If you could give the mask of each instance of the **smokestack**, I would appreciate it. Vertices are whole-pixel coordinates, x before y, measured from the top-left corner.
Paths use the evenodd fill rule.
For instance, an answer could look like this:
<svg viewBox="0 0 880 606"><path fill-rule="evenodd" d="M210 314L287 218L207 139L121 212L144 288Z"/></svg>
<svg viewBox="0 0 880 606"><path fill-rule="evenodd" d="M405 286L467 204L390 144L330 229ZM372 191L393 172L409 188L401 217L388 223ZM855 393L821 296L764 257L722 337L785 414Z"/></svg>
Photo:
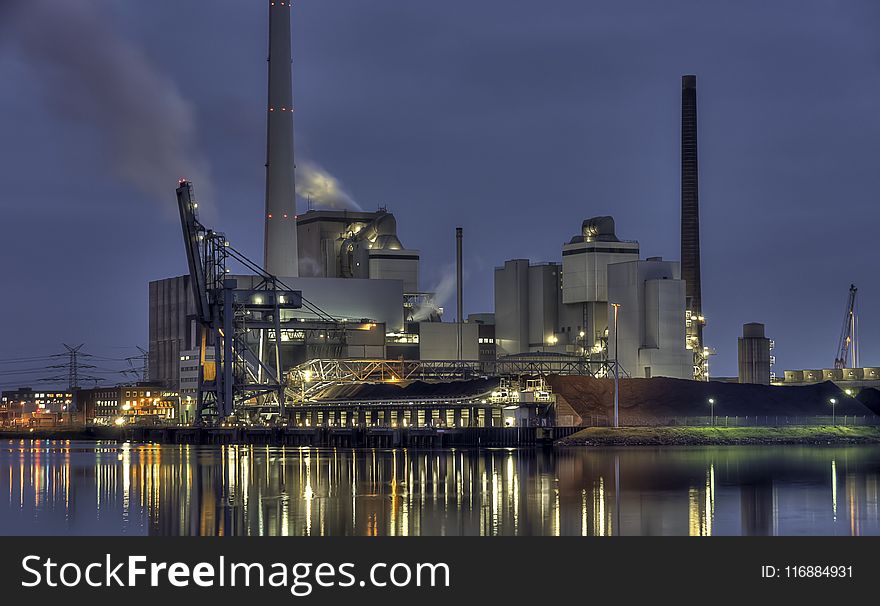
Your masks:
<svg viewBox="0 0 880 606"><path fill-rule="evenodd" d="M462 360L462 355L463 349L462 345L463 307L463 272L462 247L463 231L461 227L456 227L456 278L457 300L457 320L458 324L457 331L457 345L458 361Z"/></svg>
<svg viewBox="0 0 880 606"><path fill-rule="evenodd" d="M702 316L701 301L699 222L698 170L697 129L696 75L683 75L682 80L681 163L681 269L682 277L686 282L686 303L693 316ZM701 321L693 321L688 332L698 338L699 346L703 346Z"/></svg>
<svg viewBox="0 0 880 606"><path fill-rule="evenodd" d="M289 1L269 0L269 36L267 138L265 233L264 242L264 268L275 276L298 277L298 264L294 175L293 119L291 51L291 5Z"/></svg>

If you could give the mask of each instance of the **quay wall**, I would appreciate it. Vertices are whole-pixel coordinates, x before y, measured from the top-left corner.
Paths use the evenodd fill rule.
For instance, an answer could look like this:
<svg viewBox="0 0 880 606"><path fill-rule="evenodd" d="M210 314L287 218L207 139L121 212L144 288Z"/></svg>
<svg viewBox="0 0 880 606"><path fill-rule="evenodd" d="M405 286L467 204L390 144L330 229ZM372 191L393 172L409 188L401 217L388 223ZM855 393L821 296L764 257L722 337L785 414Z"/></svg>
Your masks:
<svg viewBox="0 0 880 606"><path fill-rule="evenodd" d="M273 446L366 448L426 448L473 447L535 447L552 445L555 440L569 436L582 429L578 427L506 427L440 428L322 427L303 428L205 427L87 427L78 429L62 428L37 428L33 430L0 430L0 439L19 440L41 439L52 440L94 440L148 442L164 444L217 445L243 444Z"/></svg>

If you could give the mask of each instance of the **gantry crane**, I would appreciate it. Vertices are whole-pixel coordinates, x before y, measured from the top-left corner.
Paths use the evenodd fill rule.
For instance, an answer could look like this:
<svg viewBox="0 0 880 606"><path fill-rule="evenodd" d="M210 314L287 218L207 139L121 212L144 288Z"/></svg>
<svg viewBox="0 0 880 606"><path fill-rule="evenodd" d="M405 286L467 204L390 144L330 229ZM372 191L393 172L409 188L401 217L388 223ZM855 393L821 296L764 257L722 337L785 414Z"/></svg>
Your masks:
<svg viewBox="0 0 880 606"><path fill-rule="evenodd" d="M292 318L289 310L303 309L327 325L334 325L339 322L302 297L301 291L292 289L231 246L224 235L207 228L199 222L192 184L182 179L176 191L200 336L199 384L196 417L197 423L222 421L234 413L239 407L253 405L274 409L284 416L285 382L281 356L283 336L302 325ZM227 259L233 259L253 273L240 284L228 274ZM210 346L214 351L214 361L208 360L206 354Z"/></svg>
<svg viewBox="0 0 880 606"><path fill-rule="evenodd" d="M836 357L834 363L834 369L841 369L846 368L851 359L851 367L855 368L858 367L858 347L856 329L857 329L856 300L857 289L853 283L850 286L846 310L838 345Z"/></svg>

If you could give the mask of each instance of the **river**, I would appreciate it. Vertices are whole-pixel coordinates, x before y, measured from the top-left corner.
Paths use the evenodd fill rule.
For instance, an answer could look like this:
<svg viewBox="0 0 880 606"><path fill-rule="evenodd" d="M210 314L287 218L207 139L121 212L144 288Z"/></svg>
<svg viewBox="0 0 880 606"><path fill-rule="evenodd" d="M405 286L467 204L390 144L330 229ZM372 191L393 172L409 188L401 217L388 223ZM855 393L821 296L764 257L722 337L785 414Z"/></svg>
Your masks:
<svg viewBox="0 0 880 606"><path fill-rule="evenodd" d="M691 447L534 450L530 449L368 450L292 448L246 446L206 447L105 442L0 440L0 535L400 535L880 535L880 446L834 447Z"/></svg>

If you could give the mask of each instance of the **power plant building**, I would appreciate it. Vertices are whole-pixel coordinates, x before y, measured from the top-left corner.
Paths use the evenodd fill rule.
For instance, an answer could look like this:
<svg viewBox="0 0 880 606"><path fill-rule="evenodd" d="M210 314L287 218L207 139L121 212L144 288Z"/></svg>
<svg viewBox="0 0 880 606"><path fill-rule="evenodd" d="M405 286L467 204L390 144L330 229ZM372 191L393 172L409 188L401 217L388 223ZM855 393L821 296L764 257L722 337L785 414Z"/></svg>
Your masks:
<svg viewBox="0 0 880 606"><path fill-rule="evenodd" d="M738 339L738 375L739 383L770 385L771 379L771 340L766 337L764 324L758 323L748 323L743 325L743 336Z"/></svg>
<svg viewBox="0 0 880 606"><path fill-rule="evenodd" d="M613 218L605 216L588 219L581 225L581 232L562 247L562 263L531 264L527 259L510 260L495 270L495 300L496 344L499 355L513 355L539 351L585 355L604 354L608 311L607 268L614 263L639 259L639 243L634 241L621 241L615 235Z"/></svg>
<svg viewBox="0 0 880 606"><path fill-rule="evenodd" d="M686 349L685 300L685 282L681 280L679 263L655 258L608 265L608 293L609 301L619 304L616 334L613 308L609 309L608 351L610 360L617 359L623 372L634 378L660 376L676 378L692 378L692 354Z"/></svg>
<svg viewBox="0 0 880 606"><path fill-rule="evenodd" d="M297 235L299 262L299 275L306 277L390 279L403 281L403 290L409 294L419 293L419 251L406 249L398 238L396 221L393 214L381 209L375 212L311 210L297 218Z"/></svg>
<svg viewBox="0 0 880 606"><path fill-rule="evenodd" d="M615 225L612 217L604 216L583 221L581 232L562 248L562 302L566 309L566 316L573 319L566 324L566 330L575 321L577 333L584 332L583 342L587 348L600 347L607 329L608 305L609 300L607 282L608 266L615 263L638 260L640 252L638 241L620 241L615 234Z"/></svg>
<svg viewBox="0 0 880 606"><path fill-rule="evenodd" d="M288 367L329 352L335 344L331 357L384 357L386 333L404 332L404 293L402 280L378 280L350 278L283 277L283 281L293 289L302 290L309 301L329 315L340 320L345 327L345 335L330 336L327 330L305 330L316 317L306 312L291 314L303 320L303 331L295 335L282 334L282 339L290 343L283 356ZM198 335L195 306L189 275L150 282L149 292L149 380L170 389L176 389L180 382L180 358L182 353L196 348ZM253 288L260 278L252 275L230 275L240 289Z"/></svg>
<svg viewBox="0 0 880 606"><path fill-rule="evenodd" d="M494 271L495 312L444 324L432 294L420 291L420 251L404 247L398 235L395 216L382 207L376 211L312 209L298 216L295 207L292 80L290 61L290 3L269 3L269 64L264 269L281 288L301 292L304 308L289 306L277 313L285 328L263 328L258 338L259 356L273 357L277 346L281 372L316 358L490 361L497 357L538 352L572 355L598 362L609 361L609 301L622 302L624 324L620 330L621 361L629 375L693 378L693 359L685 365L685 287L678 264L656 260L639 261L639 242L618 239L612 216L594 217L583 222L579 232L562 246L561 262L534 264L526 259L512 259ZM149 286L149 381L168 389L179 389L184 397L197 393L198 364L190 363L202 344L201 324L208 323L198 312L190 274L153 281ZM239 293L258 291L266 276L229 273L224 279ZM695 112L693 158L683 159L683 176L695 174ZM696 184L692 195L683 193L682 213L696 203ZM459 262L457 317L462 315L460 266ZM263 339L272 339L271 350L264 348Z"/></svg>

